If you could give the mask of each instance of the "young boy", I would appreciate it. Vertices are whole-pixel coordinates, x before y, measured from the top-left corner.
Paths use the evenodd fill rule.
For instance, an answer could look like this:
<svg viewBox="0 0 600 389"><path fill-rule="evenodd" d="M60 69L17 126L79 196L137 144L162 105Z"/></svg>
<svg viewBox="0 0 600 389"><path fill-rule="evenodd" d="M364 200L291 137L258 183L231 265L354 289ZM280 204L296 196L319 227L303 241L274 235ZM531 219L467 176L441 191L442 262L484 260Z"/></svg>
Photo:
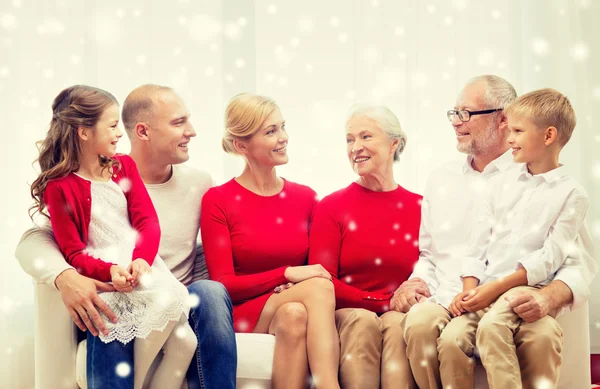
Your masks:
<svg viewBox="0 0 600 389"><path fill-rule="evenodd" d="M523 166L508 171L490 183L487 193L481 200L478 221L474 227L462 272L463 291L456 296L449 308L455 318L471 311L469 322L477 325L465 326L465 331L476 332L476 343L491 389L522 388L519 362L513 337L518 330L522 320L508 304L523 289L540 287L548 284L569 255L574 256L575 250L586 249L590 238L585 223L589 201L586 192L574 179L568 176L558 161L560 152L571 136L576 123L574 111L568 99L554 89L542 89L520 96L505 109L510 133L508 141L512 149L513 160ZM544 364L555 373L561 362L561 355L539 355L535 360L526 362ZM554 319L556 311L538 321L540 326L552 326L556 328L554 341L560 347L562 343L562 332ZM547 382L548 387L554 387L555 383ZM549 378L559 376L548 373ZM545 377L539 377L541 385Z"/></svg>

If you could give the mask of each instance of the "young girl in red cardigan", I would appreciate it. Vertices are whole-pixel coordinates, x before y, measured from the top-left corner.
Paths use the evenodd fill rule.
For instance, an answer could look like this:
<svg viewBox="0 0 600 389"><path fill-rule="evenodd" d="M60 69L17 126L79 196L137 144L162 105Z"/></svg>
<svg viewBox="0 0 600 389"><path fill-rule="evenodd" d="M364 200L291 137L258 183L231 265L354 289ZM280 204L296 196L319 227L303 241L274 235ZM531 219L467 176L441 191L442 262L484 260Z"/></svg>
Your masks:
<svg viewBox="0 0 600 389"><path fill-rule="evenodd" d="M141 366L135 358L134 387L141 388L154 357L162 347L165 355L151 381L150 388L180 388L196 347L196 338L186 319L189 311L187 289L173 276L157 253L160 239L160 230L157 215L133 160L128 155L116 155L116 145L122 134L119 128L119 104L110 93L93 87L77 85L63 90L55 99L52 106L53 116L47 136L40 144L39 162L42 174L31 185L31 193L35 202L30 211L44 213L45 208L49 213L55 238L66 259L80 274L105 282L111 282L116 291L100 294L119 319L111 323L105 316L107 331L98 335L104 343L116 341L126 344L135 338L134 353L146 361ZM88 344L92 335L88 333Z"/></svg>

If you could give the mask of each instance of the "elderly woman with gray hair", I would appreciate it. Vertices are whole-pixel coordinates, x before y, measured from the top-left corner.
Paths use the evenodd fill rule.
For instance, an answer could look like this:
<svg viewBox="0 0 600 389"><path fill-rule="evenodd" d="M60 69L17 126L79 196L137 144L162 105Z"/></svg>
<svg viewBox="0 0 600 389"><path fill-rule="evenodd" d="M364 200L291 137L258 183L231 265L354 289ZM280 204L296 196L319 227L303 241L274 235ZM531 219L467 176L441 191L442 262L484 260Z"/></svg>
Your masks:
<svg viewBox="0 0 600 389"><path fill-rule="evenodd" d="M386 107L361 105L353 107L346 123L347 155L351 166L359 178L348 186L324 198L317 206L310 233L309 264L321 264L331 273L335 288L336 302L335 318L341 344L340 367L340 383L343 389L356 388L367 389L416 388L407 359L400 322L404 315L390 306L394 292L410 275L419 256L418 238L421 210L421 196L404 189L394 180L393 165L399 158L406 144L406 136L393 112Z"/></svg>

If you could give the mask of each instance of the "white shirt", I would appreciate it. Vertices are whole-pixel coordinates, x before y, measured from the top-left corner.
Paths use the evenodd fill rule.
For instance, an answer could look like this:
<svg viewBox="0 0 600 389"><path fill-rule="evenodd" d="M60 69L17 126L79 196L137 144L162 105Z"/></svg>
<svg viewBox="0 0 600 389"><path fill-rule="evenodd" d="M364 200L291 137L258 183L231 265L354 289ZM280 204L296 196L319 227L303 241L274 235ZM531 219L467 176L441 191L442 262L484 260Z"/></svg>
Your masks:
<svg viewBox="0 0 600 389"><path fill-rule="evenodd" d="M462 291L461 266L463 255L466 250L471 227L476 219L475 204L485 191L487 181L515 166L510 151L489 163L481 173L472 168L472 156L460 161L454 161L440 167L432 173L427 183L423 199L420 233L419 238L420 257L410 278L418 277L427 282L432 296L430 300L447 307L458 293Z"/></svg>
<svg viewBox="0 0 600 389"><path fill-rule="evenodd" d="M493 179L477 207L478 216L469 241L469 249L463 262L462 276L475 276L483 283L507 276L520 268L526 268L529 285L547 285L555 278L555 274L568 260L583 263L582 271L574 273L570 271L556 276L573 289L587 288L596 272L596 264L593 258L593 245L585 220L589 203L588 195L578 182L567 175L564 168L560 167L543 174L531 175L524 163ZM589 293L585 291L577 293L573 295Z"/></svg>
<svg viewBox="0 0 600 389"><path fill-rule="evenodd" d="M473 226L477 220L476 203L484 196L486 187L489 180L519 166L512 161L510 150L492 162L480 173L472 168L472 157L468 156L465 160L444 165L432 173L428 181L423 200L421 225L419 241L420 257L411 278L419 277L426 281L433 297L429 300L448 307L452 300L462 289L462 266ZM589 286L596 271L596 265L592 255L584 255L579 255L567 258L556 274L554 279L561 280L571 289L574 299L571 309L586 302L590 294ZM591 243L591 237L582 235L582 239Z"/></svg>

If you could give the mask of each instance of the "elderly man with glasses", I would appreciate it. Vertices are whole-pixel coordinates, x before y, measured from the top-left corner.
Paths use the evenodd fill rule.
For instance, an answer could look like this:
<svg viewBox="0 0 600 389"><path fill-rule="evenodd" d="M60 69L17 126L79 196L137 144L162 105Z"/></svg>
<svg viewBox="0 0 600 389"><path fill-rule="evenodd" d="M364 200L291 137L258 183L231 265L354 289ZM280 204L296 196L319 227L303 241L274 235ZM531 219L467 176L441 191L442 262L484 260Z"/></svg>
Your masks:
<svg viewBox="0 0 600 389"><path fill-rule="evenodd" d="M463 315L462 320L452 320L452 315L448 309L454 297L462 290L461 267L471 228L476 218L474 205L485 189L487 181L516 166L512 159L507 140L509 132L503 109L517 97L512 85L500 77L487 75L477 77L468 82L460 94L455 107L447 112L457 137L457 150L468 155L463 161L444 165L431 175L424 194L419 242L420 257L411 277L397 289L390 304L392 309L407 313L402 323L411 370L419 388L474 388L474 357L475 341L472 331L465 331L468 326L476 326L476 320L469 321L469 315ZM586 253L579 253L580 257L569 260L558 270L552 283L539 290L524 293L511 301L511 307L525 322L514 336L520 363L523 386L527 388L537 387L536 381L542 378L555 384L561 360L562 334L559 326L546 326L543 319L549 311L569 306L573 308L586 302L590 293L589 286L595 270L593 258Z"/></svg>

